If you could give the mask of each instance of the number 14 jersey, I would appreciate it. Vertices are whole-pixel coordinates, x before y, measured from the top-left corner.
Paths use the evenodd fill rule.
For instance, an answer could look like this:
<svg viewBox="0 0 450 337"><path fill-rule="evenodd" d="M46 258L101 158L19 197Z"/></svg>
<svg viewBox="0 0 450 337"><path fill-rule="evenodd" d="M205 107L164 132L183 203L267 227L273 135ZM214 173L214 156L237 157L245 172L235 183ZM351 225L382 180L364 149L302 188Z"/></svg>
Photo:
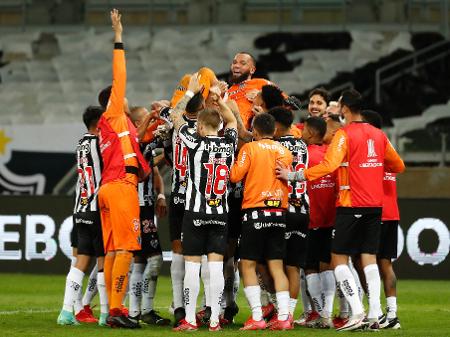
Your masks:
<svg viewBox="0 0 450 337"><path fill-rule="evenodd" d="M186 197L185 210L198 213L213 214L226 214L228 211L227 198L227 194L229 179L229 172L234 160L234 155L237 145L237 129L225 129L224 136L212 136L200 137L197 133L193 133L189 128L188 124L184 124L179 131L179 136L187 148L188 154L188 164L187 166L189 171L186 190Z"/></svg>

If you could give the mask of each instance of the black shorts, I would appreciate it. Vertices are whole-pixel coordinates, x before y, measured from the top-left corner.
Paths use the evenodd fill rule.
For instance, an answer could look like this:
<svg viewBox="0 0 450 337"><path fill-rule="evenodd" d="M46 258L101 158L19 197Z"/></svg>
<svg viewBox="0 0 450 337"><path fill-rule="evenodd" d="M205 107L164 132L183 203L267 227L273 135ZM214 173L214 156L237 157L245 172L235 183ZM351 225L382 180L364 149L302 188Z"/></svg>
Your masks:
<svg viewBox="0 0 450 337"><path fill-rule="evenodd" d="M237 240L240 236L242 228L242 213L241 215L242 198L236 198L230 193L228 200L228 205L229 209L228 214L228 240Z"/></svg>
<svg viewBox="0 0 450 337"><path fill-rule="evenodd" d="M304 267L306 259L307 245L307 237L309 218L309 214L304 214L299 211L295 212L286 212L286 230L285 234L286 244L286 252L284 260L284 264L290 266Z"/></svg>
<svg viewBox="0 0 450 337"><path fill-rule="evenodd" d="M347 255L356 255L364 253L377 255L378 249L381 226L381 208L362 208L338 207L336 212L335 233L332 243L332 252L336 254Z"/></svg>
<svg viewBox="0 0 450 337"><path fill-rule="evenodd" d="M78 246L77 247L78 254L98 257L105 256L104 248L103 243L101 222L100 217L100 212L81 212L73 215L74 222L74 226L76 226Z"/></svg>
<svg viewBox="0 0 450 337"><path fill-rule="evenodd" d="M253 209L243 209L242 230L239 246L239 256L241 259L254 260L252 261L283 259L285 258L286 248L285 231L286 233L286 211L281 209L275 210Z"/></svg>
<svg viewBox="0 0 450 337"><path fill-rule="evenodd" d="M73 248L77 248L78 246L78 235L77 226L75 221L75 217L73 214L72 218L73 224L72 229L70 234L71 246Z"/></svg>
<svg viewBox="0 0 450 337"><path fill-rule="evenodd" d="M329 264L331 261L331 248L332 236L334 228L329 226L328 228L319 228L309 229L308 234L307 255L305 269L310 269L319 271L320 266L320 262Z"/></svg>
<svg viewBox="0 0 450 337"><path fill-rule="evenodd" d="M169 224L170 240L173 241L177 240L181 240L183 217L185 210L185 200L183 195L174 195L172 194L170 198L168 218L169 220Z"/></svg>
<svg viewBox="0 0 450 337"><path fill-rule="evenodd" d="M189 211L185 211L183 219L182 230L182 244L183 254L189 256L199 256L211 253L214 253L224 255L226 250L227 228L227 215L225 214L220 215L214 214L215 215L201 213L197 213Z"/></svg>
<svg viewBox="0 0 450 337"><path fill-rule="evenodd" d="M156 225L154 221L154 205L150 206L141 206L140 209L141 233L141 250L135 252L136 255L146 257L154 255L161 255L162 251Z"/></svg>
<svg viewBox="0 0 450 337"><path fill-rule="evenodd" d="M381 229L379 247L377 258L382 259L393 259L397 258L398 236L398 230L399 220L394 220L392 221L385 221L381 223Z"/></svg>

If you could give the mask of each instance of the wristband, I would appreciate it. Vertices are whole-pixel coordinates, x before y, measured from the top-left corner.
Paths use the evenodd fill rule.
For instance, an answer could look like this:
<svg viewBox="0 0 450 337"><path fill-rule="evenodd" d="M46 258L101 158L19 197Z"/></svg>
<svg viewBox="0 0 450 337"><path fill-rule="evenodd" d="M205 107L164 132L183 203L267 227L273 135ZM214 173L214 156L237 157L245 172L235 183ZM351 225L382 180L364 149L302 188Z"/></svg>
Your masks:
<svg viewBox="0 0 450 337"><path fill-rule="evenodd" d="M187 96L190 98L191 98L195 95L194 92L190 91L192 90L187 90L185 94Z"/></svg>
<svg viewBox="0 0 450 337"><path fill-rule="evenodd" d="M164 199L165 201L166 198L164 194L160 193L159 193L157 197L157 200L162 199Z"/></svg>

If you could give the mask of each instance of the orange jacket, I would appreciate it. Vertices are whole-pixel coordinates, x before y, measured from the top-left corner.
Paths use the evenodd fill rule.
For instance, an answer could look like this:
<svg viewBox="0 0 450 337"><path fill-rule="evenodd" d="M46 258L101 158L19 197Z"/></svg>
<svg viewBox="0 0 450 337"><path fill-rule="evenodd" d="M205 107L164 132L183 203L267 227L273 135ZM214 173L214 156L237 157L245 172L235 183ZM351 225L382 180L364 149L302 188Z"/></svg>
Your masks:
<svg viewBox="0 0 450 337"><path fill-rule="evenodd" d="M244 187L242 209L271 207L276 208L287 208L288 198L288 184L276 178L275 173L276 162L279 161L290 167L293 159L290 151L277 142L271 139L262 139L262 140L246 143L241 149L230 173L230 181L234 184L244 179Z"/></svg>

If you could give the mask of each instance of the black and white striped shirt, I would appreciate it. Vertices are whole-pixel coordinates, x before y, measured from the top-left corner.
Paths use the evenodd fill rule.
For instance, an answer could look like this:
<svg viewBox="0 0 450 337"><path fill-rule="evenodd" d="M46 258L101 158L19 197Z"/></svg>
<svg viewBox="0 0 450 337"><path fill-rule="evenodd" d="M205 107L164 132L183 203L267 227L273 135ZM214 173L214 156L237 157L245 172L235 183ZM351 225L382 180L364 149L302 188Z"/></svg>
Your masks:
<svg viewBox="0 0 450 337"><path fill-rule="evenodd" d="M280 137L277 141L281 143L285 147L290 150L293 156L292 167L292 171L298 171L302 169L306 169L308 166L308 152L306 143L302 140L289 135ZM306 182L293 182L295 183L288 182L289 187L288 212L295 212L300 209L301 213L307 213L309 210L309 199L306 190Z"/></svg>
<svg viewBox="0 0 450 337"><path fill-rule="evenodd" d="M185 199L186 188L187 184L187 178L189 171L188 167L187 154L188 150L185 144L181 139L179 132L174 131L172 138L172 161L173 165L172 176L172 183L171 190L172 194L176 194L180 198ZM191 135L195 135L196 129L197 121L183 116L183 117L186 122L186 133Z"/></svg>
<svg viewBox="0 0 450 337"><path fill-rule="evenodd" d="M98 137L87 132L80 141L76 149L77 163L77 170L78 174L76 186L76 192L74 213L77 213L91 211L99 211L97 197L100 184L102 167Z"/></svg>
<svg viewBox="0 0 450 337"><path fill-rule="evenodd" d="M225 214L228 212L227 197L227 191L229 183L229 172L234 160L234 155L237 145L237 129L225 129L224 136L211 136L201 137L196 133L192 134L187 123L179 129L179 135L188 150L188 166L189 172L186 191L186 197L185 210L198 213L213 214Z"/></svg>

